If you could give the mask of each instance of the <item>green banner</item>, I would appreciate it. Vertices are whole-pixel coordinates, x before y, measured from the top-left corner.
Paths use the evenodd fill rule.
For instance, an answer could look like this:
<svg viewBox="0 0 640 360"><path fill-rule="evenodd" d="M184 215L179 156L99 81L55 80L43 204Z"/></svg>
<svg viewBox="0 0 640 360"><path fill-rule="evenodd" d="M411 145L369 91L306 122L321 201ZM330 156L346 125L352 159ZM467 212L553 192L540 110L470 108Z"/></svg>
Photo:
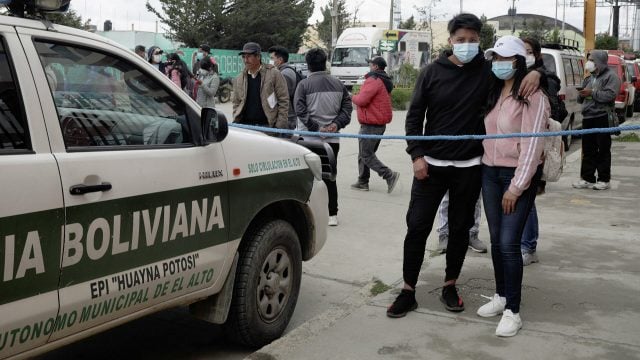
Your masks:
<svg viewBox="0 0 640 360"><path fill-rule="evenodd" d="M211 53L217 62L219 69L219 73L221 77L236 77L242 70L244 66L242 59L238 54L241 51L239 50L212 49ZM180 54L183 61L191 68L192 54L196 52L198 48L181 48L177 50L185 54L184 55ZM289 62L304 62L304 55L300 54L289 54ZM268 63L270 59L268 52L262 52L262 63Z"/></svg>

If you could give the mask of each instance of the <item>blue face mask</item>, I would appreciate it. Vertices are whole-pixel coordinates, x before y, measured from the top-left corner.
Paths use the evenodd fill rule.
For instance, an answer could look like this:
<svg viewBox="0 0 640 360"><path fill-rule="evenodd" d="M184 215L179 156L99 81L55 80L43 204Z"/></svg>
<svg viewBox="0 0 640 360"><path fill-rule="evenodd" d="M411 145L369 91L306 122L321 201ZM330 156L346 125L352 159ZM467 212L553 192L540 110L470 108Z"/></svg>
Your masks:
<svg viewBox="0 0 640 360"><path fill-rule="evenodd" d="M469 62L478 54L479 50L479 43L457 43L453 45L453 53L456 57L460 61L465 64Z"/></svg>
<svg viewBox="0 0 640 360"><path fill-rule="evenodd" d="M196 59L200 61L201 60L203 59L204 55L202 52L197 52L196 57Z"/></svg>
<svg viewBox="0 0 640 360"><path fill-rule="evenodd" d="M492 64L492 70L496 77L502 80L506 80L510 79L515 75L516 71L513 67L512 61L494 61Z"/></svg>

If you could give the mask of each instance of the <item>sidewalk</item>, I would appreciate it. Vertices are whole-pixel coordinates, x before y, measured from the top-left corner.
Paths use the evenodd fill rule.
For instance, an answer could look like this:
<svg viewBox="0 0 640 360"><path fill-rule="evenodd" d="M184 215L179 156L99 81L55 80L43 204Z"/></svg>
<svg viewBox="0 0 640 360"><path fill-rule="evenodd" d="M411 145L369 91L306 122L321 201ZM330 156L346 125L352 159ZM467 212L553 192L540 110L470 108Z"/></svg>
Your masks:
<svg viewBox="0 0 640 360"><path fill-rule="evenodd" d="M612 146L613 160L611 189L606 191L576 190L569 185L579 177L580 151L573 152L568 158L564 173L559 182L547 184L547 193L536 200L540 221L541 233L538 247L539 263L525 267L521 315L525 326L515 338L498 338L493 334L500 317L486 319L476 316L475 310L486 301L481 295L492 296L494 292L493 275L490 255L468 254L458 286L467 310L457 314L446 311L438 300L444 269L444 256L427 256L417 289L418 309L401 319L391 319L385 316L386 307L392 302L403 281L396 277L391 290L372 297L369 284L329 310L298 327L279 340L251 355L248 359L640 359L640 197L640 142L623 143L614 141ZM488 241L485 225L483 240Z"/></svg>

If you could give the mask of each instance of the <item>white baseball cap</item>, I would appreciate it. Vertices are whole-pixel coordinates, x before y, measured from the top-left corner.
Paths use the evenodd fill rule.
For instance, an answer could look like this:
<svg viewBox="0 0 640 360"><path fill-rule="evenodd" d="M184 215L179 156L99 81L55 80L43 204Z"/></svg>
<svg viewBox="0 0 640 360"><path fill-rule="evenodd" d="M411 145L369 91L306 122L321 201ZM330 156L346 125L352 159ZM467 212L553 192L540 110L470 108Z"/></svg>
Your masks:
<svg viewBox="0 0 640 360"><path fill-rule="evenodd" d="M523 41L517 37L511 35L507 35L498 39L493 47L485 51L485 58L488 60L492 60L494 53L503 57L511 57L517 55L521 56L526 57L526 50L525 45Z"/></svg>

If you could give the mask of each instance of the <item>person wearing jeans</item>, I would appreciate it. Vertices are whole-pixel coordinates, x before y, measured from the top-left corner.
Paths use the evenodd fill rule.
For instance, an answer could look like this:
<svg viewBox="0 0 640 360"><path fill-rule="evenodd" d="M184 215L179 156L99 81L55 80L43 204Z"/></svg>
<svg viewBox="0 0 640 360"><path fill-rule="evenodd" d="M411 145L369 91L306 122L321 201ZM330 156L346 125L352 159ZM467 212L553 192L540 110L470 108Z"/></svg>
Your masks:
<svg viewBox="0 0 640 360"><path fill-rule="evenodd" d="M478 309L477 314L483 317L490 317L503 314L495 332L497 336L515 336L522 326L520 310L523 264L521 249L522 233L534 202L541 173L542 156L544 148L544 140L540 137L508 137L483 140L484 154L482 158L482 194L491 242L492 256L496 288L496 292L489 302ZM496 85L489 91L487 108L491 109L485 117L485 127L487 135L519 133L543 133L548 125L550 110L549 100L542 90L538 90L528 97L519 97L517 91L527 72L525 43L516 37L508 35L498 39L494 47L484 52L487 59L492 59L492 71L495 77Z"/></svg>

